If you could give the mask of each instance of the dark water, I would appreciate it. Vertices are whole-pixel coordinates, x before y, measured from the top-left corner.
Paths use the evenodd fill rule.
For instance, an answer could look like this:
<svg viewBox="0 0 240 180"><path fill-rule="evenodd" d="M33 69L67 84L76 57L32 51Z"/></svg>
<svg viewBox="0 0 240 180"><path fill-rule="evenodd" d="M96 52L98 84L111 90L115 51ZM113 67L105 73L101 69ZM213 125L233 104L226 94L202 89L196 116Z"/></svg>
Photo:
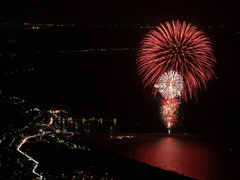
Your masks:
<svg viewBox="0 0 240 180"><path fill-rule="evenodd" d="M230 136L210 135L171 135L169 136L160 137L158 136L144 137L140 138L130 145L126 146L121 153L126 156L156 167L167 170L173 171L183 175L201 180L213 180L240 179L240 152L239 137L234 139Z"/></svg>
<svg viewBox="0 0 240 180"><path fill-rule="evenodd" d="M108 172L110 176L121 179L145 179L148 177L151 179L186 179L190 178L202 180L236 180L240 179L240 153L239 136L231 135L217 134L194 134L173 134L169 135L165 134L143 134L143 133L130 140L124 139L113 139L97 140L91 139L97 144L91 143L91 151L75 151L52 147L51 145L45 146L32 147L33 144L25 144L34 152L29 152L35 159L39 161L39 166L38 171L45 174L63 173L70 176L72 171L76 169L81 170L85 169L93 174L104 173ZM105 147L104 150L100 147ZM139 162L138 164L135 160Z"/></svg>

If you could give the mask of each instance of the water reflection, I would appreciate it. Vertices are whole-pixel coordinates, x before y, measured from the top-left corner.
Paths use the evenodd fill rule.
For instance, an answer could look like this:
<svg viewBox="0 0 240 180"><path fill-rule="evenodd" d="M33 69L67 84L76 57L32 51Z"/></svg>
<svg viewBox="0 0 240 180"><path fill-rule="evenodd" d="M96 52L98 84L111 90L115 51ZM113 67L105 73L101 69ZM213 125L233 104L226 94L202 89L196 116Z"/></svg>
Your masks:
<svg viewBox="0 0 240 180"><path fill-rule="evenodd" d="M231 151L230 149L233 145L230 143L223 140L222 141L217 138L203 138L195 136L190 137L184 136L173 136L171 137L157 137L149 138L148 140L136 142L128 151L128 154L131 154L131 157L147 164L167 170L174 171L180 174L194 178L202 180L223 179L240 179L240 168L238 165L239 159L240 161L239 149L235 147L235 152Z"/></svg>

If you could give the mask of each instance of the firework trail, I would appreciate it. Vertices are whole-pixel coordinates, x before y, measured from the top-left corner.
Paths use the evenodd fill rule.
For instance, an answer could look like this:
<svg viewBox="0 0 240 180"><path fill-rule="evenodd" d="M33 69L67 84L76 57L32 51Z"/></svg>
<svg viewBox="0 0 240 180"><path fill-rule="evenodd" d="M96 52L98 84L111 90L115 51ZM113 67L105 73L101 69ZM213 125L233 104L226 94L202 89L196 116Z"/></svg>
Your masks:
<svg viewBox="0 0 240 180"><path fill-rule="evenodd" d="M186 100L190 98L197 97L197 91L204 87L206 90L207 82L216 77L213 68L216 62L216 60L213 54L212 45L208 38L203 31L198 30L197 27L177 20L178 21L167 22L163 24L161 23L152 30L147 33L141 42L141 47L138 53L137 63L138 73L141 77L145 88L150 87L154 96L159 92L164 100L162 103L162 118L168 128L174 125L169 122L175 122L177 118L174 113L178 107L178 103L180 99ZM165 103L168 102L174 102L175 103Z"/></svg>
<svg viewBox="0 0 240 180"><path fill-rule="evenodd" d="M176 72L171 70L168 73L164 73L159 79L158 83L153 86L156 88L158 88L159 93L162 95L163 99L161 102L162 104L161 111L162 119L164 123L167 128L170 128L177 123L177 117L175 114L175 112L179 106L179 100L178 100L181 95L181 92L183 88L183 80L181 76Z"/></svg>

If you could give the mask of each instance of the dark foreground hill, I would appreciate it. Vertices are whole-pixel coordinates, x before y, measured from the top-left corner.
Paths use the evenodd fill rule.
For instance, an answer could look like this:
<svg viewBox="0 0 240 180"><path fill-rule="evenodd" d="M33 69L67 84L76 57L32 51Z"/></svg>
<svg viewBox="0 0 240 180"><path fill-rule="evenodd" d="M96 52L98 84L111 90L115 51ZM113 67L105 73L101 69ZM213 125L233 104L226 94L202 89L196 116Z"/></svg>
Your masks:
<svg viewBox="0 0 240 180"><path fill-rule="evenodd" d="M38 172L43 172L54 173L58 172L64 173L68 173L76 169L81 170L87 170L99 174L107 173L106 172L117 179L128 180L138 180L145 179L153 180L157 179L166 180L171 180L175 179L182 180L189 180L193 178L186 177L173 172L164 170L154 167L148 165L122 156L112 152L103 151L87 150L77 150L62 148L57 148L50 144L34 144L26 144L24 148L31 148L30 154L39 161L39 166L37 169Z"/></svg>

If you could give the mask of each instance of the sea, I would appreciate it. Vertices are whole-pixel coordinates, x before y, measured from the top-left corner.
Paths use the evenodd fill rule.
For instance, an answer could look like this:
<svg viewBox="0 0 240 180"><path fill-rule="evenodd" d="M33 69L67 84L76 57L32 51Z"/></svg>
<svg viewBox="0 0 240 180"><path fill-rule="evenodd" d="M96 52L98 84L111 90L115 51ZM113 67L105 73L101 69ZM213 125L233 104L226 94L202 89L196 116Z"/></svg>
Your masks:
<svg viewBox="0 0 240 180"><path fill-rule="evenodd" d="M139 133L133 134L134 138L130 139L122 138L111 139L107 138L103 139L96 134L96 138L86 139L82 142L89 150L77 150L65 149L62 147L55 147L51 144L27 143L23 146L24 150L28 149L28 153L38 161L39 165L36 171L43 172L44 177L55 179L63 174L66 179L77 178L83 177L83 174L87 174L95 179L99 177L111 179L180 179L217 180L238 180L240 177L240 168L239 164L240 160L239 132L224 132L226 133L212 134L190 134L186 133L182 134L152 133Z"/></svg>
<svg viewBox="0 0 240 180"><path fill-rule="evenodd" d="M127 148L120 153L126 156L155 167L157 167L166 170L175 172L182 175L196 179L203 180L225 180L227 179L236 180L240 178L240 165L239 167L240 153L239 138L235 138L229 137L222 135L210 135L188 134L183 135L176 135L165 137L158 136L152 137L146 137L137 142L132 144Z"/></svg>

